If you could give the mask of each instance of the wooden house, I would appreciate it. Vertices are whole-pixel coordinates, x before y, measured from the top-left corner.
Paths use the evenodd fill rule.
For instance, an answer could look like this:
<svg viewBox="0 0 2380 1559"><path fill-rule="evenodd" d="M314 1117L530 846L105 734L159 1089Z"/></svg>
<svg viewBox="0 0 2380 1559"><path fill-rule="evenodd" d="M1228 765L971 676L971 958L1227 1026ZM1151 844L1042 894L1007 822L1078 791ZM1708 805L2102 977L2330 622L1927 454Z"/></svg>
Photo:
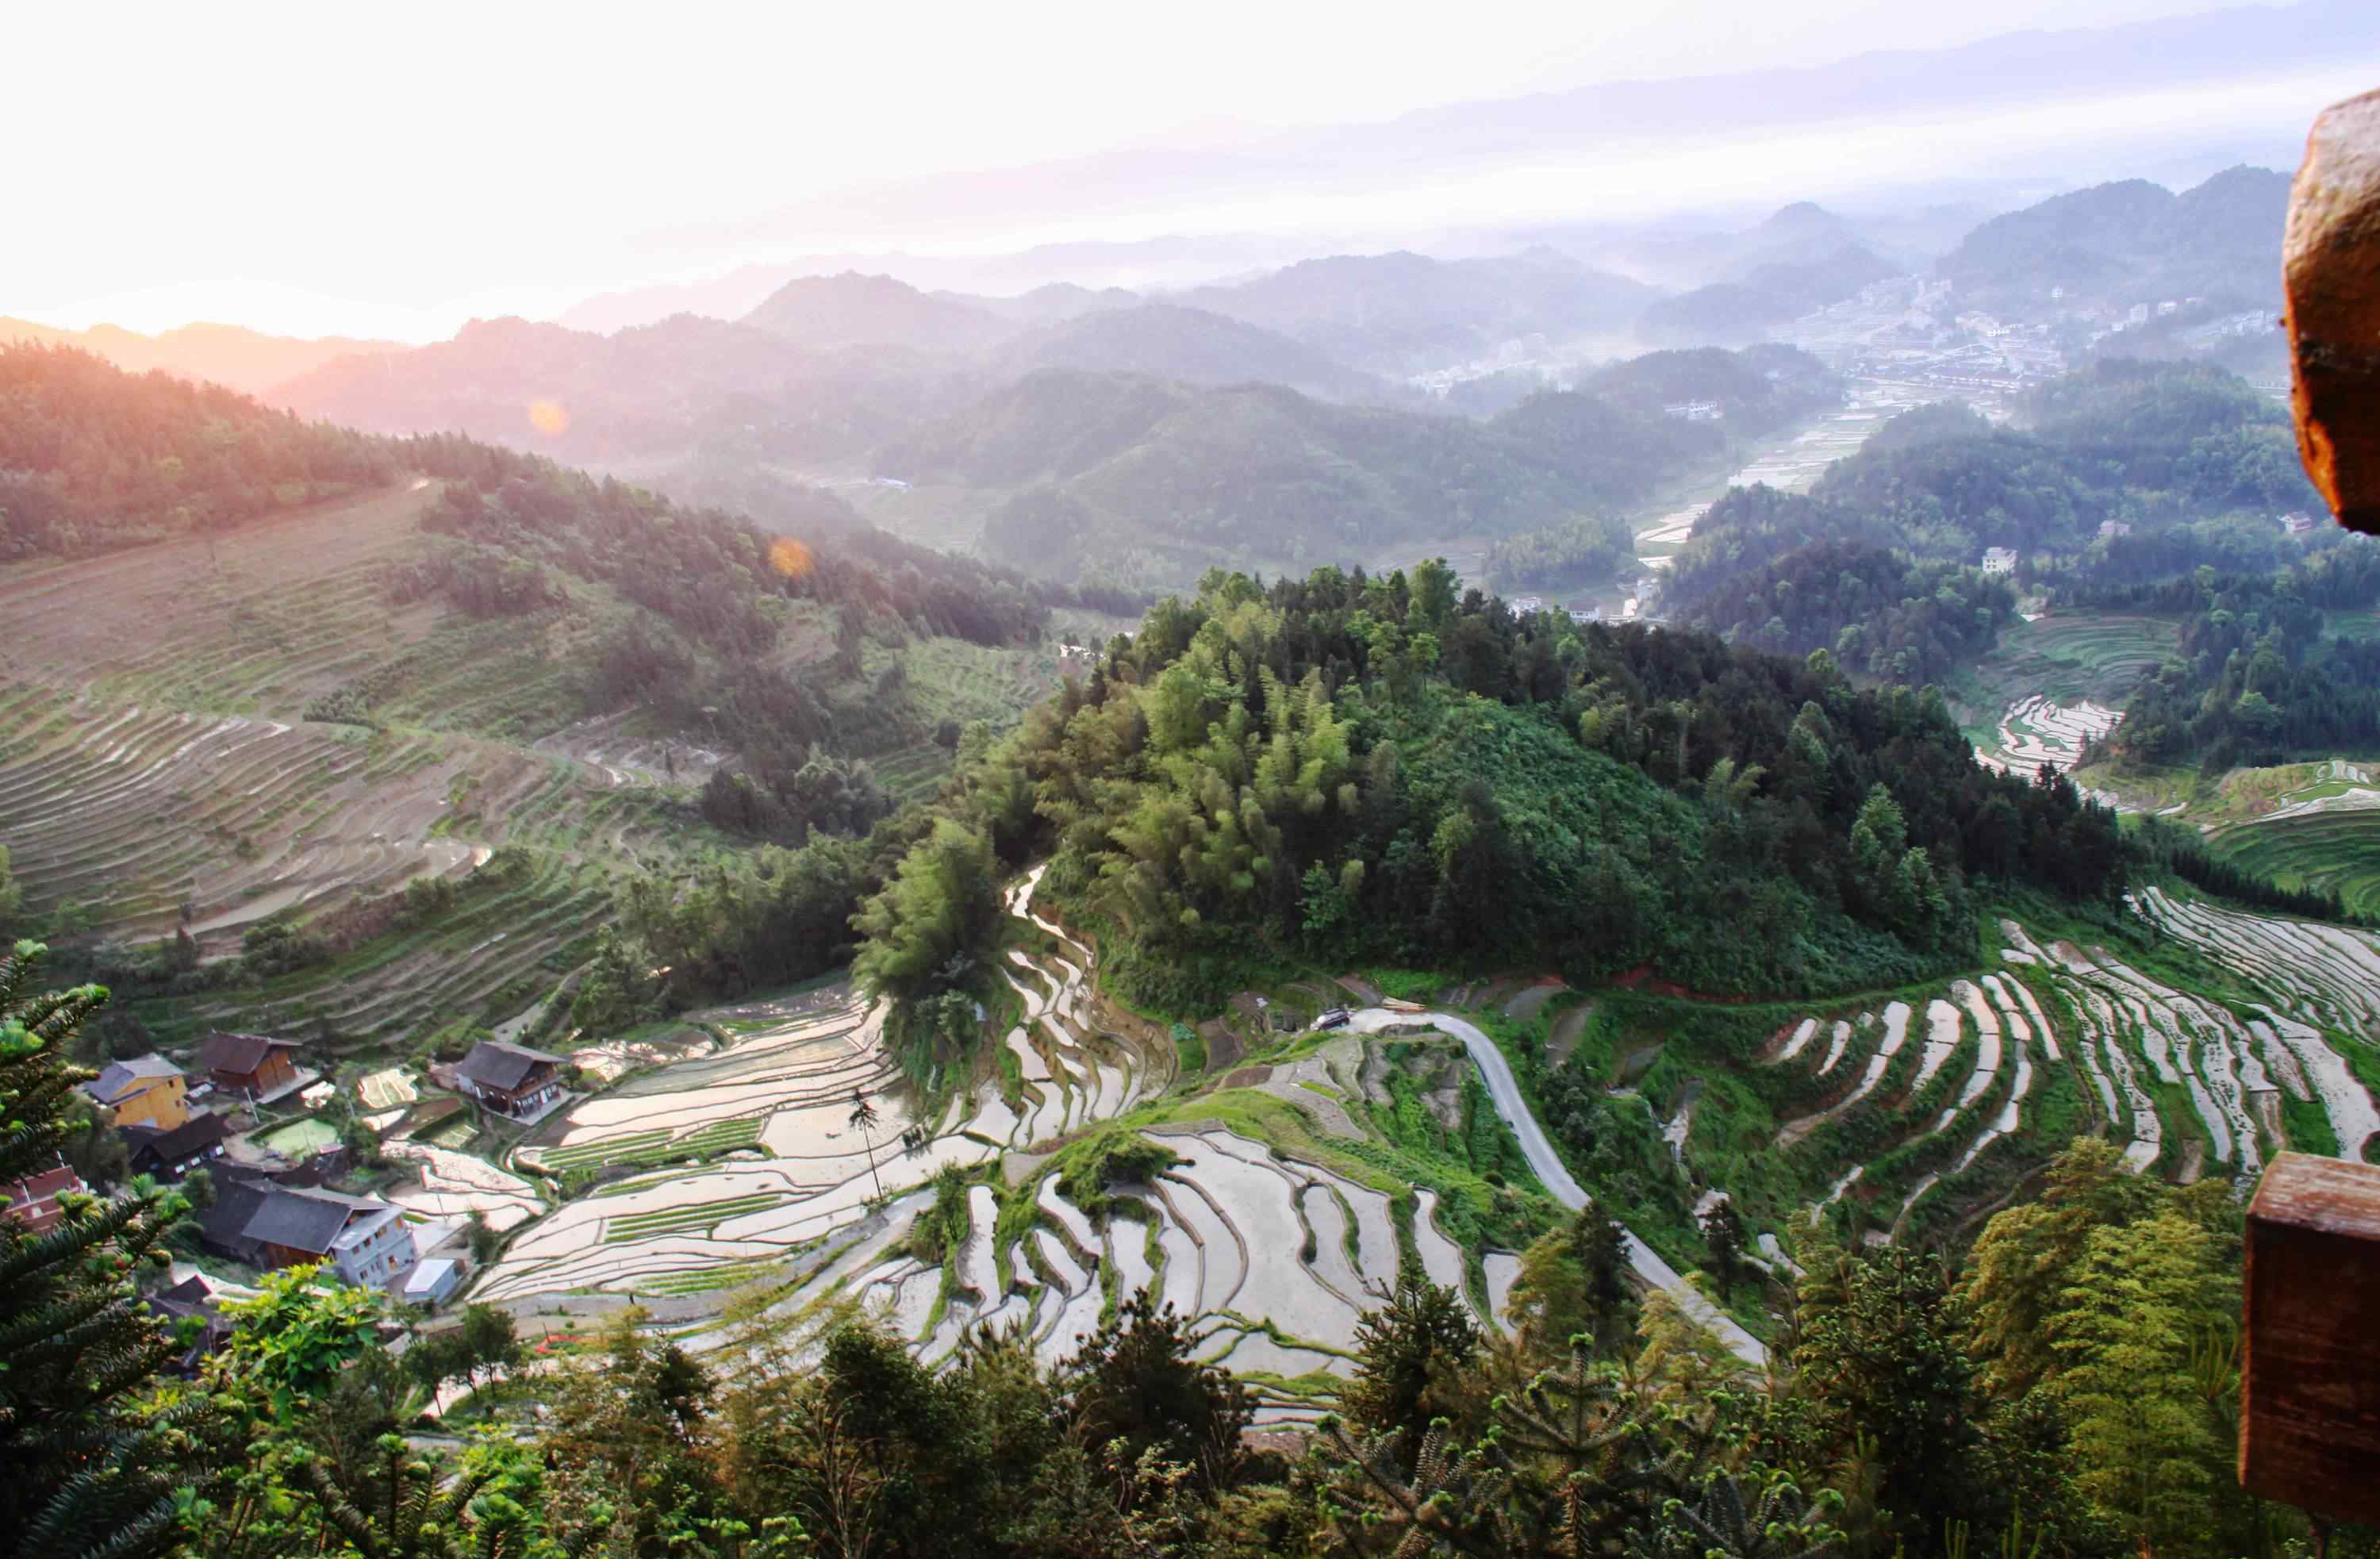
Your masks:
<svg viewBox="0 0 2380 1559"><path fill-rule="evenodd" d="M297 1061L298 1042L259 1035L218 1031L211 1034L199 1051L199 1064L215 1086L250 1102L269 1101L306 1079Z"/></svg>
<svg viewBox="0 0 2380 1559"><path fill-rule="evenodd" d="M477 1044L455 1071L462 1089L488 1107L516 1119L528 1117L560 1096L563 1090L561 1073L566 1063L559 1056L501 1041L489 1041Z"/></svg>

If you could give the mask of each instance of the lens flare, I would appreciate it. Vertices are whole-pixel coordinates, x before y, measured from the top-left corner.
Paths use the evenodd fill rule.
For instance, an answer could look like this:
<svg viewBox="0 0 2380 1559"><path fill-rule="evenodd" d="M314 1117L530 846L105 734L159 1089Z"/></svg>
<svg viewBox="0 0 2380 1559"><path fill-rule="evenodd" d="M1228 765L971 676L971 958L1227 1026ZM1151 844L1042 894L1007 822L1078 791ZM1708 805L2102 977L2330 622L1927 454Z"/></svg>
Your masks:
<svg viewBox="0 0 2380 1559"><path fill-rule="evenodd" d="M538 399L529 404L527 413L529 422L536 431L546 435L558 435L568 429L570 421L569 413L558 403L549 399Z"/></svg>
<svg viewBox="0 0 2380 1559"><path fill-rule="evenodd" d="M790 579L799 579L808 575L815 566L814 554L805 543L793 539L781 537L771 542L769 552L769 564L781 577Z"/></svg>

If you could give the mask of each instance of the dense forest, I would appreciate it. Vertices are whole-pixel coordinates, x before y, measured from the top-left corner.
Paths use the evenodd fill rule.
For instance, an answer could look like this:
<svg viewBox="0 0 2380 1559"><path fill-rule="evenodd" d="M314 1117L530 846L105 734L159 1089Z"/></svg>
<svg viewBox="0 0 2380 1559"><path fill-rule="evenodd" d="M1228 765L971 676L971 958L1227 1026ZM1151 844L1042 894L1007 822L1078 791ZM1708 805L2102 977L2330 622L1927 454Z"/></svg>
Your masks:
<svg viewBox="0 0 2380 1559"><path fill-rule="evenodd" d="M0 1309L15 1329L0 1388L1 1516L25 1559L261 1559L271 1554L793 1559L1454 1554L1500 1559L1628 1553L1660 1559L1913 1558L1996 1552L2087 1559L2151 1553L2188 1559L2301 1552L2305 1518L2240 1493L2229 1474L2238 1433L2240 1208L2220 1179L2182 1189L2126 1174L2112 1146L2084 1139L2048 1167L2039 1200L1995 1215L1959 1270L1909 1250L1852 1251L1816 1233L1802 1242L1766 1378L1755 1378L1662 1295L1633 1298L1619 1227L1592 1205L1523 1253L1506 1334L1484 1334L1461 1297L1410 1266L1357 1326L1340 1410L1307 1431L1251 1437L1252 1398L1178 1314L1131 1297L1064 1358L1043 1365L1021 1328L971 1341L933 1370L850 1304L798 1318L741 1303L703 1352L635 1325L643 1310L531 1344L504 1309L470 1305L452 1324L413 1333L377 1293L285 1270L225 1307L223 1346L195 1350L199 1316L170 1323L146 1303L211 1189L136 1180L120 1199L69 1195L43 1235L0 1221ZM42 1168L78 1131L65 1053L105 991L41 992L36 944L0 958L0 1179ZM435 1389L512 1371L513 1385L477 1394L481 1408L525 1390L538 1406L457 1437L428 1410ZM965 1220L966 1181L949 1170L911 1236L941 1258ZM1163 1148L1107 1153L1086 1198L1163 1162Z"/></svg>
<svg viewBox="0 0 2380 1559"><path fill-rule="evenodd" d="M1627 522L1615 517L1580 517L1560 525L1500 538L1489 542L1485 560L1487 571L1502 591L1566 590L1618 579L1638 565L1633 532Z"/></svg>

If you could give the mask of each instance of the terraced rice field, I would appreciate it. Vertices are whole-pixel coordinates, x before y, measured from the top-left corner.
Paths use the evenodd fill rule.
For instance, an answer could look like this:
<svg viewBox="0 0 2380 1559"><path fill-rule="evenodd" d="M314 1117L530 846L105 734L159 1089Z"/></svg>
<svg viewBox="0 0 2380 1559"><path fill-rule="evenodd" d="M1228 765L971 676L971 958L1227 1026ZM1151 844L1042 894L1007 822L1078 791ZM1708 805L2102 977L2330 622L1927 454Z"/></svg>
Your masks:
<svg viewBox="0 0 2380 1559"><path fill-rule="evenodd" d="M1020 956L1016 983L1026 994L1026 1020L1005 1037L1026 1077L1019 1108L1010 1106L996 1077L955 1096L936 1120L917 1117L880 1041L880 1017L845 990L832 987L761 1019L739 1015L735 1038L721 1050L659 1066L602 1096L578 1104L547 1128L551 1140L520 1152L523 1164L550 1174L662 1164L746 1148L725 1162L636 1181L569 1201L517 1240L476 1292L480 1297L524 1299L572 1291L649 1292L662 1279L685 1292L708 1291L701 1275L729 1266L759 1270L876 1224L867 1206L880 1184L896 1198L946 1163L977 1164L1111 1115L1172 1081L1172 1050L1146 1056L1126 1041L1091 1027L1081 992L1088 951L1068 941L1044 966ZM854 1093L866 1093L880 1114L868 1132L849 1124ZM1012 911L1027 916L1032 877L1011 895ZM915 1132L921 1145L905 1150L903 1133Z"/></svg>
<svg viewBox="0 0 2380 1559"><path fill-rule="evenodd" d="M2002 714L1989 743L1978 742L1977 757L1987 768L2028 773L2046 761L2062 770L2071 768L2085 743L2106 737L2122 721L2121 711L2084 700L2062 705L2036 694L2012 702Z"/></svg>
<svg viewBox="0 0 2380 1559"><path fill-rule="evenodd" d="M2068 708L2086 703L2119 710L2139 679L2172 653L2178 641L2178 623L2173 618L2105 613L2074 613L2014 622L2002 630L1998 647L1978 664L1957 675L1949 687L1957 713L1979 749L1988 751L1999 744L1998 725L2004 713L2032 699Z"/></svg>
<svg viewBox="0 0 2380 1559"><path fill-rule="evenodd" d="M1921 1000L1891 1002L1879 1010L1803 1018L1778 1032L1767 1064L1844 1079L1815 1112L1784 1123L1772 1148L1790 1156L1828 1151L1848 1139L1820 1130L1858 1109L1888 1126L1879 1148L1872 1127L1857 1139L1869 1144L1859 1162L1819 1161L1808 1182L1826 1186L1807 1214L1813 1224L1846 1197L1864 1203L1877 1238L1896 1238L1930 1200L1954 1211L1989 1201L2015 1166L2046 1159L2059 1142L2025 1139L2046 1086L2066 1077L2133 1168L2187 1180L2213 1175L2252 1181L2268 1155L2304 1127L2316 1148L2360 1159L2380 1135L2370 1083L2380 1080L2380 1054L2358 1037L2380 1022L2380 941L2367 934L2176 902L2154 891L2139 907L2167 931L2188 939L2275 998L2271 1005L2230 1004L2180 990L2103 947L2039 942L2015 920L2001 921L2003 968ZM1893 1186L1888 1196L1874 1190L1879 1171Z"/></svg>
<svg viewBox="0 0 2380 1559"><path fill-rule="evenodd" d="M1354 1321L1396 1278L1402 1249L1412 1246L1442 1278L1462 1283L1460 1251L1427 1221L1427 1202L1401 1221L1388 1195L1317 1165L1275 1156L1265 1144L1220 1128L1152 1133L1187 1161L1148 1184L1116 1188L1123 1211L1097 1224L1062 1197L1054 1175L1026 1181L1009 1194L1031 1199L1037 1219L1022 1237L1003 1243L995 1233L993 1192L977 1185L969 1197L973 1230L953 1273L918 1264L903 1251L904 1221L860 1238L792 1290L790 1306L847 1294L877 1307L929 1360L947 1356L969 1333L1022 1322L1045 1359L1069 1354L1115 1302L1146 1289L1172 1304L1206 1335L1201 1355L1253 1378L1269 1420L1304 1416L1316 1382L1347 1377ZM1490 1270L1491 1293L1507 1291L1518 1262L1504 1256Z"/></svg>
<svg viewBox="0 0 2380 1559"><path fill-rule="evenodd" d="M2210 848L2244 869L2267 877L2284 887L2337 891L2349 912L2380 918L2380 791L2354 783L2316 787L2326 794L2300 795L2260 820L2219 828L2206 840Z"/></svg>
<svg viewBox="0 0 2380 1559"><path fill-rule="evenodd" d="M0 687L0 828L30 909L78 933L138 944L190 931L206 960L237 956L245 932L274 917L322 923L358 901L433 876L465 883L499 850L524 858L526 868L419 928L362 928L334 961L263 983L135 1008L163 1043L184 1043L211 1026L304 1031L331 1045L413 1038L475 1023L496 1027L531 1008L586 956L620 873L676 863L704 840L664 787L698 785L724 756L644 728L638 712L575 723L586 655L627 605L604 586L573 579L570 606L526 617L474 620L430 603L394 608L383 587L385 567L420 544L416 519L437 488L422 480L401 489L294 514L213 539L166 543L53 566L12 568L0 584L10 642ZM893 725L930 732L934 717L1009 721L1055 682L1053 655L927 639L897 653L875 645L872 671L907 672ZM924 740L888 760L905 794L931 788L949 757ZM306 712L333 692L364 697L373 726L308 721Z"/></svg>
<svg viewBox="0 0 2380 1559"><path fill-rule="evenodd" d="M534 1188L523 1179L476 1157L427 1142L394 1141L384 1147L390 1156L419 1164L421 1179L418 1186L399 1186L386 1192L388 1200L411 1213L441 1221L458 1221L477 1211L492 1228L503 1233L541 1215L546 1207Z"/></svg>

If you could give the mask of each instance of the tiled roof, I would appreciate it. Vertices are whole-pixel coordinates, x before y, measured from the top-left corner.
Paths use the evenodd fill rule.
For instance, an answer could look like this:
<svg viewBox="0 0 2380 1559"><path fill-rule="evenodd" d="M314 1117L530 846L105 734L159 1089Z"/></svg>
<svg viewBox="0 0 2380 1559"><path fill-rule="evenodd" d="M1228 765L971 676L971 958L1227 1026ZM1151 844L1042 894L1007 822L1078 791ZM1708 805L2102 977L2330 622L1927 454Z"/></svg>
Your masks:
<svg viewBox="0 0 2380 1559"><path fill-rule="evenodd" d="M507 1091L517 1089L540 1062L559 1066L565 1064L560 1056L501 1041L489 1041L477 1044L458 1068L462 1076L472 1082Z"/></svg>
<svg viewBox="0 0 2380 1559"><path fill-rule="evenodd" d="M232 1135L229 1125L212 1112L200 1111L181 1126L167 1131L146 1126L127 1127L121 1131L133 1151L150 1150L161 1164L172 1164L192 1157Z"/></svg>
<svg viewBox="0 0 2380 1559"><path fill-rule="evenodd" d="M198 1061L201 1068L246 1074L256 1070L273 1048L296 1050L298 1042L259 1035L218 1031L210 1035L200 1050Z"/></svg>
<svg viewBox="0 0 2380 1559"><path fill-rule="evenodd" d="M133 1090L136 1084L148 1080L179 1077L181 1069L154 1054L112 1064L103 1070L96 1080L85 1085L87 1091L101 1103L113 1104Z"/></svg>

